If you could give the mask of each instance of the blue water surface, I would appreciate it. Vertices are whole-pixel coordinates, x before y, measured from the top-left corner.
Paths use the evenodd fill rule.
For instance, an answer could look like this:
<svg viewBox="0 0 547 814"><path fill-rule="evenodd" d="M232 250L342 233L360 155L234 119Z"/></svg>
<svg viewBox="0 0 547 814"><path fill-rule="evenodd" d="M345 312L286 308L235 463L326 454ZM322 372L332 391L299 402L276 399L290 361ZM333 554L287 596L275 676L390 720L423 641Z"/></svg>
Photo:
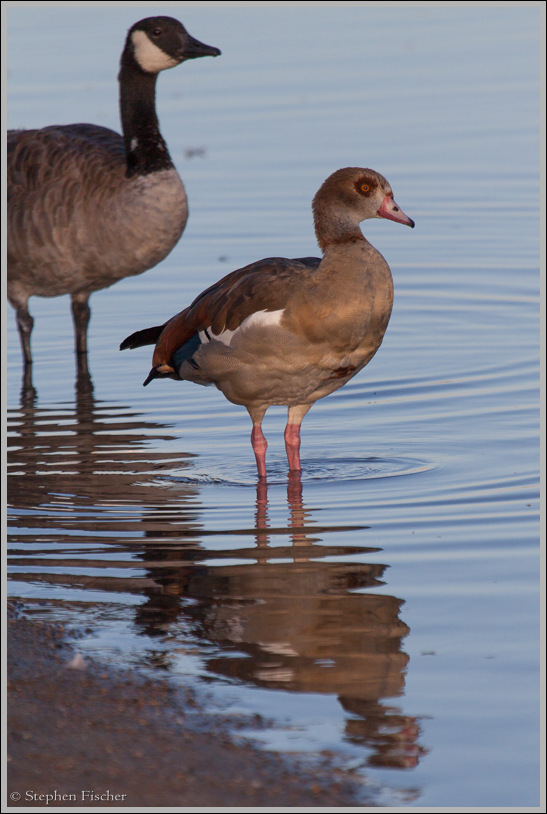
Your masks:
<svg viewBox="0 0 547 814"><path fill-rule="evenodd" d="M77 390L69 299L32 299L35 392L23 390L19 343L11 308L7 315L8 529L10 594L23 600L27 613L88 631L77 643L83 653L208 690L212 712L260 714L270 723L262 730L238 733L259 740L263 747L314 756L327 752L363 783L363 802L390 807L527 807L540 805L540 589L539 456L540 262L540 56L543 4L207 4L109 4L107 26L103 3L20 5L6 8L8 127L90 121L119 130L116 73L126 28L142 16L164 13L179 17L194 36L223 50L219 59L193 61L159 76L157 102L162 132L186 185L191 215L182 241L159 267L92 296L89 359L93 393ZM332 171L343 166L370 166L388 177L400 206L417 222L413 232L383 219L364 223L363 230L393 268L396 302L383 346L366 369L341 390L315 405L303 422L302 478L288 477L283 443L284 411L275 407L266 416L269 484L257 484L247 414L213 390L167 380L140 387L150 367L150 348L119 354L119 341L136 329L163 323L210 283L232 270L261 257L317 255L309 204L316 190Z"/></svg>

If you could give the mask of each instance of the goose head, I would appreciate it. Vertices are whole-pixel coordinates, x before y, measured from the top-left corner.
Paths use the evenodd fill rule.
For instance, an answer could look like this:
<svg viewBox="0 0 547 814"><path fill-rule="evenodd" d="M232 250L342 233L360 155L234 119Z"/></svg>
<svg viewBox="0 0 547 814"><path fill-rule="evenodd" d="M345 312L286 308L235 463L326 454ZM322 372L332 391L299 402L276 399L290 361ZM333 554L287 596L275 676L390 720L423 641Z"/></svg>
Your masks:
<svg viewBox="0 0 547 814"><path fill-rule="evenodd" d="M374 218L386 218L414 228L415 224L396 204L390 184L380 173L370 169L353 167L338 170L326 179L315 196L313 203L314 222L319 245L323 250L330 244L346 242L363 237L358 225L364 220Z"/></svg>
<svg viewBox="0 0 547 814"><path fill-rule="evenodd" d="M132 58L145 73L156 74L163 70L171 68L189 59L205 56L217 56L221 53L218 48L206 45L191 36L180 22L173 18L166 16L157 16L144 19L136 23L129 29L124 54L126 58Z"/></svg>

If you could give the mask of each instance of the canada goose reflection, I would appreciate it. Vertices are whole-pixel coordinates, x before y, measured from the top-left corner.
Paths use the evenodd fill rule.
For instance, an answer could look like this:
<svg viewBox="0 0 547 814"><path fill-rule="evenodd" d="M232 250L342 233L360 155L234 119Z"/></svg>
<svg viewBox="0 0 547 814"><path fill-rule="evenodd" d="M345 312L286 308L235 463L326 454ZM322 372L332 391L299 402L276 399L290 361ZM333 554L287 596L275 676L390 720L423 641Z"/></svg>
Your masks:
<svg viewBox="0 0 547 814"><path fill-rule="evenodd" d="M94 388L89 366L87 354L76 354L75 397L78 404L80 404L88 399L93 397ZM34 385L33 380L33 365L30 363L23 365L20 393L20 403L22 408L32 408L37 405L39 397L38 391Z"/></svg>
<svg viewBox="0 0 547 814"><path fill-rule="evenodd" d="M75 401L44 406L22 394L20 407L8 410L7 419L7 496L12 525L17 528L20 516L24 527L55 528L58 542L80 541L84 548L95 540L111 544L119 542L119 532L128 533L133 527L140 540L146 527L144 513L151 515L158 507L156 503L157 491L149 487L165 469L190 467L192 455L182 453L165 453L150 448L152 441L173 441L166 425L144 418L124 405L95 399L91 391L77 389ZM196 489L188 485L178 489L176 495L162 494L162 507L184 502L185 496L196 496ZM193 508L187 519L195 518L196 514Z"/></svg>

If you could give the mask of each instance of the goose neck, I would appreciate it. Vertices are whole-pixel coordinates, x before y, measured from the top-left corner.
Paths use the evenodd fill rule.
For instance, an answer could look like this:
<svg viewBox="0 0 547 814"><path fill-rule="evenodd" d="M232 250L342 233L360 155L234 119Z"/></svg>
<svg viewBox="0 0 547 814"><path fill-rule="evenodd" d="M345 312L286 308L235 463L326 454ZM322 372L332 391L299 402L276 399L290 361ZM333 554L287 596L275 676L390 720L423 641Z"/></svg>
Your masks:
<svg viewBox="0 0 547 814"><path fill-rule="evenodd" d="M173 164L166 145L160 132L156 111L155 94L157 74L144 72L134 61L128 63L123 61L119 75L120 93L120 112L126 157L128 177L138 174L143 175L171 168Z"/></svg>
<svg viewBox="0 0 547 814"><path fill-rule="evenodd" d="M314 209L314 222L316 235L319 246L324 253L328 247L363 241L366 242L358 222L345 211L335 211L328 207L316 206Z"/></svg>

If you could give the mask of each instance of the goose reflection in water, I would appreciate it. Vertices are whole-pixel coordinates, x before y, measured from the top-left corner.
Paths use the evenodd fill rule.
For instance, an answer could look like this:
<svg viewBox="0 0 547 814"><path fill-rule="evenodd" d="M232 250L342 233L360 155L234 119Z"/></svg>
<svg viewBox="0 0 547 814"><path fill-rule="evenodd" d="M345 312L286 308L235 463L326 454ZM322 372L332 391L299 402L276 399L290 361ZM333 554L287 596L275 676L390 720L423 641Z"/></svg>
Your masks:
<svg viewBox="0 0 547 814"><path fill-rule="evenodd" d="M170 535L173 545L142 551L141 558L164 562L154 570L155 587L144 589L149 599L136 610L136 621L146 635L167 637L170 644L168 652L155 651L151 661L168 669L174 652L187 653L189 633L195 641L215 644L217 653L204 659L208 672L253 686L294 692L336 695L342 707L348 714L345 737L371 751L366 763L382 767L413 768L425 750L418 744L420 729L415 717L405 715L395 706L385 704L383 700L403 695L408 656L400 649L409 629L399 617L402 601L388 595L367 593L367 589L383 585L382 578L387 565L354 560L379 549L344 545L340 538L349 526L331 527L315 525L302 499L302 484L299 474L292 474L287 485L288 523L284 528L269 525L268 485L261 481L257 486L255 528L237 532L254 534L254 546L182 553L176 542L177 533ZM195 561L180 567L181 555ZM214 557L215 565L197 561Z"/></svg>
<svg viewBox="0 0 547 814"><path fill-rule="evenodd" d="M54 587L62 602L71 599L71 589L90 592L86 613L100 591L102 604L109 593L118 607L121 596L131 594L145 599L131 611L136 629L151 642L141 653L141 662L171 671L178 653L198 652L208 672L244 684L276 690L335 695L346 713L346 738L366 749L368 765L403 768L415 766L421 754L418 722L387 701L403 695L408 658L401 648L409 629L400 618L402 600L368 590L381 586L386 566L365 559L379 550L343 543L348 526L319 526L303 501L301 476L292 474L287 484L287 525L272 525L267 483L259 482L251 521L247 528L211 530L204 527L206 486L171 474L184 468L192 474L192 456L167 454L147 448L151 436L167 440L163 425L142 419L124 407L96 402L90 393L81 394L76 404L47 408L23 406L10 415L13 433L8 458L13 473L8 492L12 525L13 565L18 567L11 579Z"/></svg>
<svg viewBox="0 0 547 814"><path fill-rule="evenodd" d="M88 361L87 353L75 354L76 364L75 389L76 399L77 404L85 403L89 400L93 403L93 396L94 388ZM38 404L38 392L33 383L33 366L31 362L23 365L20 393L20 401L22 409L31 409Z"/></svg>
<svg viewBox="0 0 547 814"><path fill-rule="evenodd" d="M51 530L59 544L80 543L83 553L94 542L115 545L119 542L119 531L128 536L133 530L139 541L146 528L142 514L154 515L154 528L160 527L159 514L170 506L170 495L158 495L149 485L159 476L175 466L179 469L191 466L192 454L169 451L168 455L150 448L151 440L171 442L175 437L166 433L167 425L145 419L125 406L95 399L91 390L76 388L76 401L42 406L26 391L22 392L20 408L8 410L7 419L7 501L11 524L16 529L40 528L40 540L47 540L44 530ZM199 490L190 484L180 488L172 500L178 508L184 499L193 500ZM184 514L187 529L200 527L194 505L188 505ZM15 538L28 542L25 533L20 538L15 531ZM126 556L128 541L123 551ZM103 560L100 565L110 565Z"/></svg>

